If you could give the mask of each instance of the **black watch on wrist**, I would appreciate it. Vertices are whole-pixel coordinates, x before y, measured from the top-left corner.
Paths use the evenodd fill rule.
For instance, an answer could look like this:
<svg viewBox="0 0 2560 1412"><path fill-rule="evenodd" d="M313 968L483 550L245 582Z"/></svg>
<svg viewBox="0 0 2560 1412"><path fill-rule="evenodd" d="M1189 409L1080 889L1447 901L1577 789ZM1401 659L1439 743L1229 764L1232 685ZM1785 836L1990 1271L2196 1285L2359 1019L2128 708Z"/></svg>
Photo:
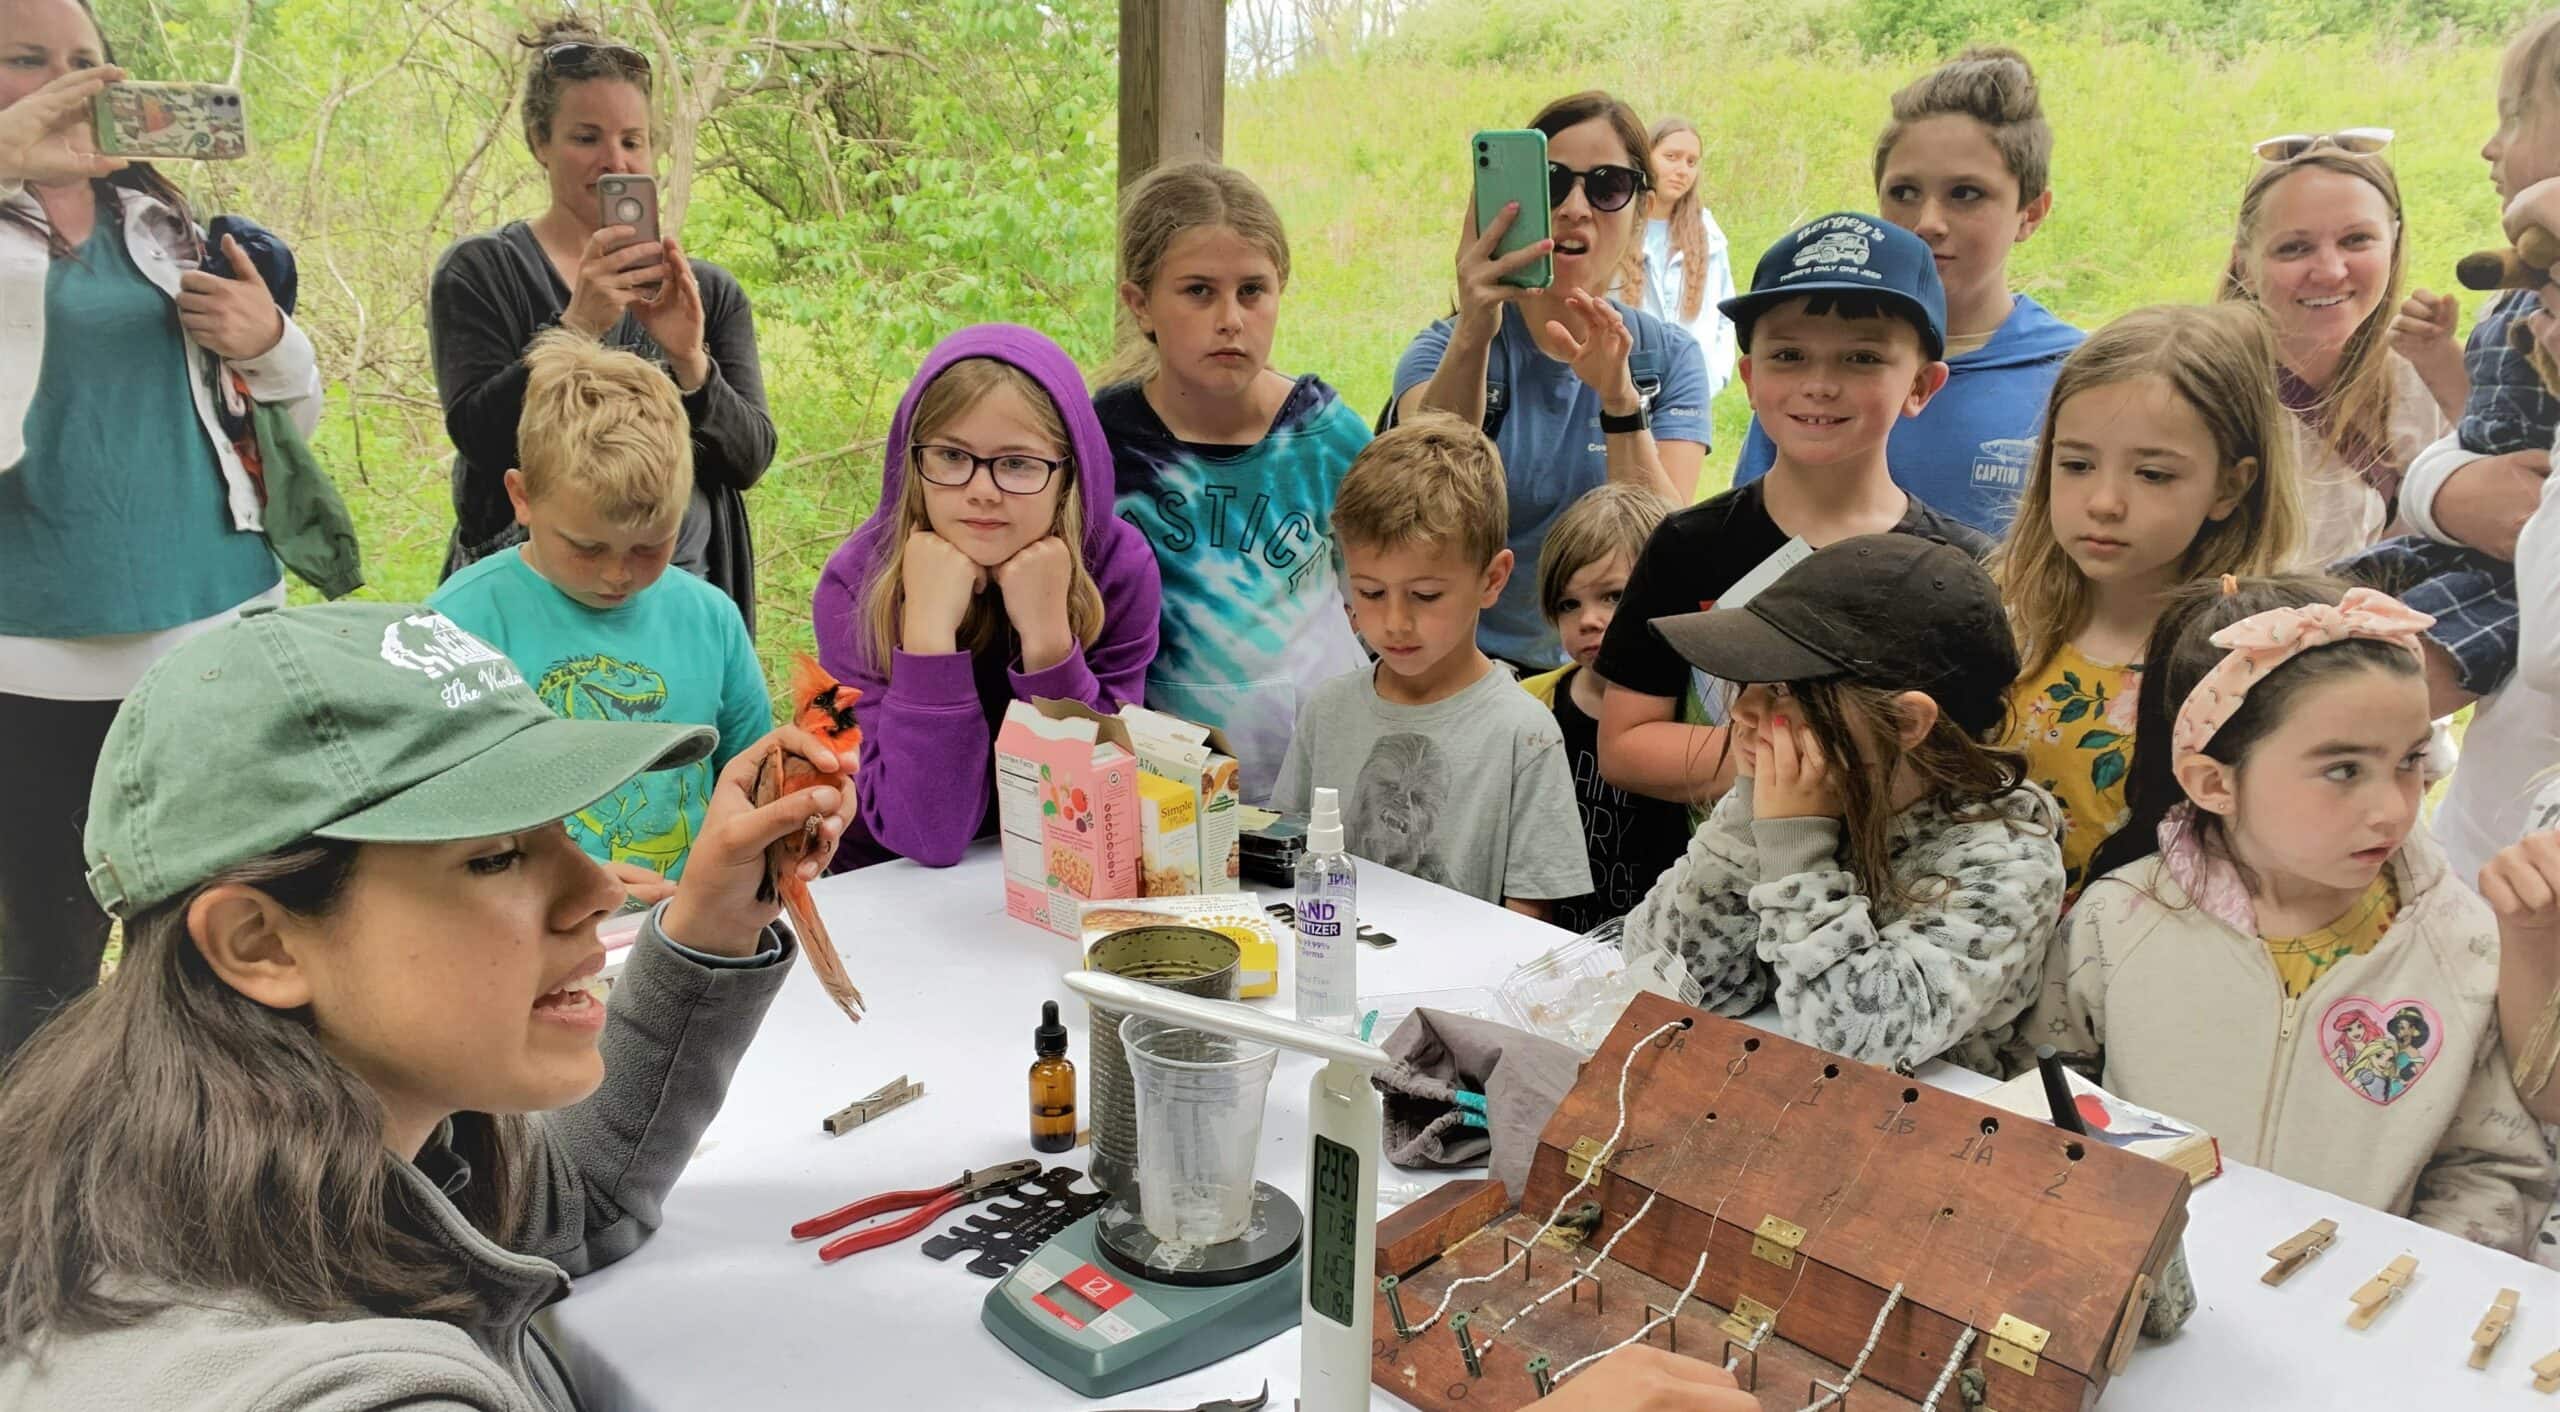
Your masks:
<svg viewBox="0 0 2560 1412"><path fill-rule="evenodd" d="M1641 400L1637 411L1630 415L1622 416L1613 415L1603 408L1599 416L1599 425L1604 435L1622 434L1648 430L1650 425L1649 410Z"/></svg>

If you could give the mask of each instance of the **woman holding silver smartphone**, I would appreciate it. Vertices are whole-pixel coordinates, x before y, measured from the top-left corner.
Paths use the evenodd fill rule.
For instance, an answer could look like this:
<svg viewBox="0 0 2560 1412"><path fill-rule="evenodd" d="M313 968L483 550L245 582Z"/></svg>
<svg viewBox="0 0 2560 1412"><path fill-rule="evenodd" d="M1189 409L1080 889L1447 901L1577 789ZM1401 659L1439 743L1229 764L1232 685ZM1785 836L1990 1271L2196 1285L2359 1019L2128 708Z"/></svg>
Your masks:
<svg viewBox="0 0 2560 1412"><path fill-rule="evenodd" d="M772 462L777 436L766 406L749 300L731 274L657 235L650 61L636 49L608 41L574 20L554 20L526 43L534 52L521 103L525 139L547 175L551 204L541 215L460 240L438 260L429 296L430 343L448 433L458 450L452 481L457 524L444 572L448 574L520 538L502 478L516 462L516 431L527 374L521 356L538 334L558 325L659 362L682 392L693 433L695 486L672 560L728 593L754 632L754 562L743 492L753 487Z"/></svg>
<svg viewBox="0 0 2560 1412"><path fill-rule="evenodd" d="M258 461L222 420L255 404L277 408L306 433L319 412L321 388L311 343L280 308L236 242L210 248L178 190L149 166L99 154L91 105L107 84L124 80L95 16L82 0L0 0L0 311L0 531L0 846L0 1065L53 1010L95 985L110 926L86 888L77 832L108 722L145 670L186 639L285 596L277 558L270 549ZM205 268L213 254L228 258L228 275Z"/></svg>

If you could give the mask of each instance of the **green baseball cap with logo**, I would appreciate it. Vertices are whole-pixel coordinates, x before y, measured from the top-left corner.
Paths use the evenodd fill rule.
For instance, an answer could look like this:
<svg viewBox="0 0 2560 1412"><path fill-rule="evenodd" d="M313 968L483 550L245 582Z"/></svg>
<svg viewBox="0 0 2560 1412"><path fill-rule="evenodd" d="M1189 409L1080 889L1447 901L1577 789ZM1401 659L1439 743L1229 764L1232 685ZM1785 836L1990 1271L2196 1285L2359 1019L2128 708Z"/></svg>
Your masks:
<svg viewBox="0 0 2560 1412"><path fill-rule="evenodd" d="M314 836L357 842L442 842L494 836L546 825L594 804L640 773L691 764L712 752L718 733L706 726L569 720L554 715L504 655L432 610L416 605L344 602L253 613L181 645L149 670L114 718L94 778L84 842L90 889L109 913L128 918L230 867Z"/></svg>

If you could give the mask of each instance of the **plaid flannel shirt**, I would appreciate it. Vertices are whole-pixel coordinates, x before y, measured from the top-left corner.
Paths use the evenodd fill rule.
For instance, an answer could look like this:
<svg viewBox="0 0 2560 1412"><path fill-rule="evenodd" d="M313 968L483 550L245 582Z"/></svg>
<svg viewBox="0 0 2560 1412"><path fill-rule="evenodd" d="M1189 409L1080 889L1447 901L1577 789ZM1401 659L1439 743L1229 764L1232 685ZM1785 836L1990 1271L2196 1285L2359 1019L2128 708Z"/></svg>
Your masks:
<svg viewBox="0 0 2560 1412"><path fill-rule="evenodd" d="M2512 565L2476 550L2411 536L2385 541L2336 565L2342 577L2388 592L2438 620L2425 634L2451 657L2462 689L2483 697L2502 687L2517 665L2518 610ZM2545 387L2526 356L2528 338L2521 321L2540 307L2533 291L2514 291L2493 302L2475 325L2464 350L2470 389L2456 432L2462 449L2480 455L2499 455L2530 449L2549 449L2560 426L2560 398Z"/></svg>

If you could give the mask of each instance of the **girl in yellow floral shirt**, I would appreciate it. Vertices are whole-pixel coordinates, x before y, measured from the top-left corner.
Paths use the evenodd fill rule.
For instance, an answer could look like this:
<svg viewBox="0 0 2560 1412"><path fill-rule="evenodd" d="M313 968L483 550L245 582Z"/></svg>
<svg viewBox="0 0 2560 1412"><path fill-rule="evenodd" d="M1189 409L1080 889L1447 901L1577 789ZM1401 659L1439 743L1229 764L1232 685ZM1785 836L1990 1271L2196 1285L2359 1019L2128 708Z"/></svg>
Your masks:
<svg viewBox="0 0 2560 1412"><path fill-rule="evenodd" d="M2202 577L2269 574L2291 566L2301 534L2292 428L2275 392L2275 352L2262 316L2246 305L2156 306L2129 313L2096 332L2064 362L2049 395L2038 450L2010 530L1992 561L2025 667L2012 690L2006 744L2027 754L2031 778L2058 798L2067 813L2062 845L2070 898L2076 897L2099 845L2124 823L2140 651L2171 590Z"/></svg>

